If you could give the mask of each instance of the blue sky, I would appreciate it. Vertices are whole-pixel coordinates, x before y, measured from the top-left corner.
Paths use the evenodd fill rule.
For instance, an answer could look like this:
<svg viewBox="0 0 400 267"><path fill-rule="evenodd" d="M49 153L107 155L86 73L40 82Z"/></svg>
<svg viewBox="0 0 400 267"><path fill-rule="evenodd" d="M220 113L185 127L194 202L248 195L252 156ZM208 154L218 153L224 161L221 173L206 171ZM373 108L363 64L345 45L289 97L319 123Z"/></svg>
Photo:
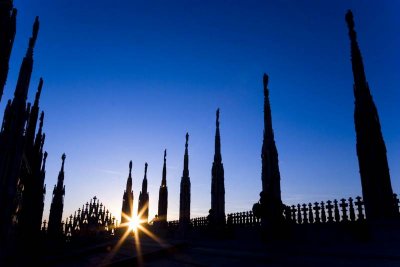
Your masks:
<svg viewBox="0 0 400 267"><path fill-rule="evenodd" d="M344 16L347 9L353 9L360 47L363 55L367 78L379 113L387 149L393 189L400 193L400 133L398 104L400 99L399 59L400 35L398 11L400 7L399 1L297 1L171 1L39 0L33 1L15 0L14 4L18 10L17 33L11 58L9 75L0 111L13 93L20 64L26 49L35 15L40 16L40 30L34 56L35 60L29 99L33 100L39 77L45 78L40 106L45 112L46 149L49 153L46 178L47 190L44 219L48 216L52 190L57 178L63 151L67 154L65 179L66 189L64 218L95 195L119 218L129 161L133 160L133 179L135 207L141 186L145 162L149 163L150 218L156 213L162 172L163 150L167 148L167 181L169 192L169 219L177 219L179 209L179 186L183 165L185 134L189 131L189 164L192 187L192 216L206 215L210 206L211 169L213 157L216 108L221 108L222 157L225 169L226 212L249 211L261 191L261 151L263 124L263 104L262 73L268 73L273 122L279 156L283 202L290 204L361 195L361 188L355 147L353 82L350 60L350 48Z"/></svg>

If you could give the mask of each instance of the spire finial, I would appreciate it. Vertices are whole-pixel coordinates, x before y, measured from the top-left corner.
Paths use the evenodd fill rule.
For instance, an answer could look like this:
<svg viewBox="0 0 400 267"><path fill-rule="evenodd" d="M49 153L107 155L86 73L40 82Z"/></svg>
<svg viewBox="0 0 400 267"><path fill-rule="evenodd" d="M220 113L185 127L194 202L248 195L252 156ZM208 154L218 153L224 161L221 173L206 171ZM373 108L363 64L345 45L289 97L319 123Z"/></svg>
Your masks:
<svg viewBox="0 0 400 267"><path fill-rule="evenodd" d="M130 161L129 166L129 176L131 176L132 166L132 161Z"/></svg>
<svg viewBox="0 0 400 267"><path fill-rule="evenodd" d="M185 146L187 149L188 145L189 135L187 131L186 136L186 141Z"/></svg>
<svg viewBox="0 0 400 267"><path fill-rule="evenodd" d="M145 162L145 177L147 174L148 163L146 162Z"/></svg>
<svg viewBox="0 0 400 267"><path fill-rule="evenodd" d="M167 150L165 148L164 153L164 162L166 162L166 160Z"/></svg>

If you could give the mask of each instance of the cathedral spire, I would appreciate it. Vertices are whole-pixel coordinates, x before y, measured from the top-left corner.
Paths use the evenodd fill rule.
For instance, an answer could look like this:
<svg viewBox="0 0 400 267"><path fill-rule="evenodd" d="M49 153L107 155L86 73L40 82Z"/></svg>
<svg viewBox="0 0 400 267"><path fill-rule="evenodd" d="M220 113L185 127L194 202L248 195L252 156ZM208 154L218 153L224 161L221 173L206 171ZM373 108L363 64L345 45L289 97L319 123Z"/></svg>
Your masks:
<svg viewBox="0 0 400 267"><path fill-rule="evenodd" d="M184 160L183 177L189 177L189 170L188 166L189 164L188 147L189 134L187 132L186 134L186 138L185 149Z"/></svg>
<svg viewBox="0 0 400 267"><path fill-rule="evenodd" d="M6 82L8 74L9 68L9 61L11 53L16 32L16 20L17 10L13 6L13 0L7 0L2 2L2 9L0 13L0 100L1 100Z"/></svg>
<svg viewBox="0 0 400 267"><path fill-rule="evenodd" d="M37 16L33 26L32 35L29 40L29 43L27 51L22 63L20 70L16 88L14 93L14 97L20 101L25 102L27 98L28 90L33 67L33 52L36 41L38 35L39 27L39 20Z"/></svg>
<svg viewBox="0 0 400 267"><path fill-rule="evenodd" d="M215 144L215 148L214 161L212 167L211 198L211 202L210 219L214 225L225 225L225 199L224 176L224 170L222 162L221 149L220 133L219 124L219 118L220 112L217 108L216 117L216 125Z"/></svg>
<svg viewBox="0 0 400 267"><path fill-rule="evenodd" d="M132 189L132 161L130 161L129 166L129 175L127 179L127 183L126 188L127 191L131 191Z"/></svg>
<svg viewBox="0 0 400 267"><path fill-rule="evenodd" d="M59 237L62 233L62 224L61 224L64 202L65 191L64 180L64 166L66 157L65 153L61 156L62 162L60 171L58 177L57 185L54 186L53 195L50 211L49 219L48 230L49 235L53 237Z"/></svg>
<svg viewBox="0 0 400 267"><path fill-rule="evenodd" d="M357 145L356 143L362 189L367 219L371 220L393 218L396 209L393 200L393 195L386 152L386 148L381 131L381 127L378 112L372 97L366 78L361 53L356 38L355 26L352 12L349 10L346 14L345 18L348 26L351 45L351 58L354 81L355 110L354 115Z"/></svg>
<svg viewBox="0 0 400 267"><path fill-rule="evenodd" d="M162 177L162 181L161 186L165 187L167 183L166 178L166 159L167 151L165 148L164 153L164 161L163 168Z"/></svg>
<svg viewBox="0 0 400 267"><path fill-rule="evenodd" d="M64 167L66 156L64 152L61 158L62 160L62 164L61 169L59 173L58 180L58 186L60 186L60 189L63 185L64 179Z"/></svg>
<svg viewBox="0 0 400 267"><path fill-rule="evenodd" d="M127 179L126 188L124 192L123 197L121 217L121 223L127 223L130 217L131 219L133 215L133 203L134 199L132 187L132 161L130 161L129 164L129 174Z"/></svg>
<svg viewBox="0 0 400 267"><path fill-rule="evenodd" d="M168 197L168 192L166 178L166 148L164 151L164 162L162 176L162 180L161 185L159 191L158 215L158 218L162 226L166 226L167 220Z"/></svg>
<svg viewBox="0 0 400 267"><path fill-rule="evenodd" d="M189 166L188 145L189 135L190 134L186 133L186 139L185 148L184 161L183 174L181 179L180 190L180 203L179 222L180 226L184 228L181 230L183 230L189 225L190 221L190 213L191 189L191 185L189 175Z"/></svg>
<svg viewBox="0 0 400 267"><path fill-rule="evenodd" d="M282 203L281 199L280 176L278 154L275 142L272 124L272 120L268 86L269 79L267 74L263 74L264 107L264 127L262 151L261 155L262 161L262 184L261 203L263 204L264 212L264 224L266 220L270 222L279 222L282 218Z"/></svg>
<svg viewBox="0 0 400 267"><path fill-rule="evenodd" d="M140 216L142 221L144 221L146 224L148 221L149 199L149 195L147 191L147 171L148 165L146 161L145 165L144 176L142 184L142 190L139 195L138 210L138 216Z"/></svg>
<svg viewBox="0 0 400 267"><path fill-rule="evenodd" d="M220 126L219 119L220 112L219 107L216 112L216 126L215 143L215 148L214 161L217 162L222 162L221 149L220 133L219 124Z"/></svg>
<svg viewBox="0 0 400 267"><path fill-rule="evenodd" d="M142 192L147 192L147 171L148 165L146 161L145 166L145 168L143 181L142 186Z"/></svg>

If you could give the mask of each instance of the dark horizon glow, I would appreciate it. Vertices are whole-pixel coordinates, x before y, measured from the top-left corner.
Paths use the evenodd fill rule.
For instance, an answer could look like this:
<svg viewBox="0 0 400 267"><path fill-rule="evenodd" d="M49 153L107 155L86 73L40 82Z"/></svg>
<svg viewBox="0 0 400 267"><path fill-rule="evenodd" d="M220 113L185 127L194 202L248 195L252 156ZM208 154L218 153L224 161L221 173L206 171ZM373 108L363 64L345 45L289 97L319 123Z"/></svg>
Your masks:
<svg viewBox="0 0 400 267"><path fill-rule="evenodd" d="M53 1L47 0L28 1L14 0L14 5L18 9L17 32L11 57L9 73L0 112L13 94L21 61L26 49L35 16L39 16L41 24L34 55L34 66L28 100L33 101L39 78L43 76L44 82L40 105L45 112L44 130L46 134L45 150L49 153L46 176L47 192L43 219L47 220L53 188L61 165L61 154L66 152L65 173L66 194L63 219L96 195L116 217L120 218L123 192L128 174L128 161L133 160L133 181L135 214L144 171L144 164L148 161L149 220L156 215L163 160L163 149L167 149L168 220L177 219L179 210L179 186L183 168L185 134L189 131L189 166L192 189L191 217L207 215L211 202L211 169L214 151L215 111L220 108L222 155L225 172L226 213L249 210L258 199L261 188L261 151L263 124L263 100L262 73L268 73L273 125L279 158L283 202L287 204L351 197L362 194L355 146L353 81L350 58L350 44L344 16L348 8L353 10L357 35L371 92L378 109L389 162L393 190L400 194L400 127L399 122L400 74L400 19L397 13L400 7L397 1L381 1L374 3L362 1L295 1L228 1L155 1L151 3L122 0Z"/></svg>

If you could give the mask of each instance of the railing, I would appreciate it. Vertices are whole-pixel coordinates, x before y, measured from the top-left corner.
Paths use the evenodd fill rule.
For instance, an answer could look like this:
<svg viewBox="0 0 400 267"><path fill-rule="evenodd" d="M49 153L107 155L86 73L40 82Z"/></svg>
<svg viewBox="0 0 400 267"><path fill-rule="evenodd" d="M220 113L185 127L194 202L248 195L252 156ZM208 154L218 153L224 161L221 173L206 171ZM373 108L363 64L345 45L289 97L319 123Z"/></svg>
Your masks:
<svg viewBox="0 0 400 267"><path fill-rule="evenodd" d="M347 199L343 198L339 200L336 199L332 200L310 203L303 203L295 205L284 205L283 212L283 217L286 222L296 224L313 224L336 223L341 223L361 221L366 219L364 203L362 197L358 196L354 199L351 197ZM246 212L231 213L226 215L226 224L229 226L258 226L261 224L261 220L254 215L252 211L244 211ZM208 225L207 217L191 218L191 224L194 228L205 227ZM400 217L399 203L400 203L396 193L393 197L395 208L397 212L397 216ZM173 221L169 221L168 224L170 228L178 227L180 221L177 220Z"/></svg>

